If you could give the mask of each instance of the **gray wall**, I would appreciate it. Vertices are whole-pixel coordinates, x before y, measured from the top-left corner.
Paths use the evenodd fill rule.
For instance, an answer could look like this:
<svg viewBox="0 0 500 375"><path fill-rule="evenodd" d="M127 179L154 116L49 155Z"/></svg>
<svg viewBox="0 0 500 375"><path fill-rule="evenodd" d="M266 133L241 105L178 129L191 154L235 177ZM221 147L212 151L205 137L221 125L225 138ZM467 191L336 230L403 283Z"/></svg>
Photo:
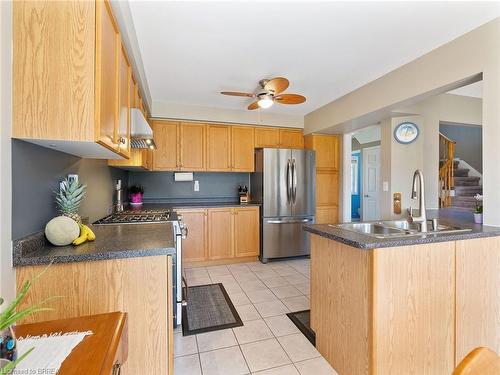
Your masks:
<svg viewBox="0 0 500 375"><path fill-rule="evenodd" d="M144 201L152 201L172 203L187 202L196 202L196 200L223 202L228 201L234 201L238 199L237 185L249 185L249 173L194 173L194 180L198 180L201 188L198 192L193 191L194 181L188 182L174 182L174 172L129 172L129 185L139 184L144 186L145 191L144 196Z"/></svg>
<svg viewBox="0 0 500 375"><path fill-rule="evenodd" d="M482 174L482 126L475 126L441 123L439 128L441 133L453 140L456 141L455 150L455 156L465 161Z"/></svg>
<svg viewBox="0 0 500 375"><path fill-rule="evenodd" d="M12 169L13 189L12 212L13 217L12 230L12 238L16 239L35 232L42 230L50 219L58 214L54 202L54 193L58 188L59 182L69 174L78 173L80 182L87 185L87 195L82 204L80 212L83 217L88 217L91 222L96 220L106 215L112 206L113 197L114 181L119 178L126 184L128 177L128 172L108 167L106 160L83 159L67 154L38 146L24 141L12 140Z"/></svg>

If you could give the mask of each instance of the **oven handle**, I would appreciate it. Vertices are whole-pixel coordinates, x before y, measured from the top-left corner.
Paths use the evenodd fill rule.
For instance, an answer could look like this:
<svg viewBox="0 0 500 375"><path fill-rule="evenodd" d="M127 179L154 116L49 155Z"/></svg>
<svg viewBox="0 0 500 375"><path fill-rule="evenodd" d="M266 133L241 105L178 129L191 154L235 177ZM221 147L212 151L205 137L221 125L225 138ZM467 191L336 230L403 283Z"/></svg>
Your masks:
<svg viewBox="0 0 500 375"><path fill-rule="evenodd" d="M312 222L313 220L314 219L306 218L308 219L292 220L267 220L266 223L273 224L286 224L299 223L303 223Z"/></svg>

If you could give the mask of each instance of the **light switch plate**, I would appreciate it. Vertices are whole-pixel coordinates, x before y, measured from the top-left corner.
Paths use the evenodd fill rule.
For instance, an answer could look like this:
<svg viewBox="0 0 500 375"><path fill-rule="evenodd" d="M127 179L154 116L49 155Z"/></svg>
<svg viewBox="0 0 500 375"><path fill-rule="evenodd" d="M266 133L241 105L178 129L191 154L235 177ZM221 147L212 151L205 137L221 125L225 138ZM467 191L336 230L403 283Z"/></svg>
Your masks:
<svg viewBox="0 0 500 375"><path fill-rule="evenodd" d="M388 181L383 181L383 190L384 192L388 192L389 190L389 185Z"/></svg>
<svg viewBox="0 0 500 375"><path fill-rule="evenodd" d="M200 181L196 180L194 182L194 191L197 192L199 191L199 182Z"/></svg>

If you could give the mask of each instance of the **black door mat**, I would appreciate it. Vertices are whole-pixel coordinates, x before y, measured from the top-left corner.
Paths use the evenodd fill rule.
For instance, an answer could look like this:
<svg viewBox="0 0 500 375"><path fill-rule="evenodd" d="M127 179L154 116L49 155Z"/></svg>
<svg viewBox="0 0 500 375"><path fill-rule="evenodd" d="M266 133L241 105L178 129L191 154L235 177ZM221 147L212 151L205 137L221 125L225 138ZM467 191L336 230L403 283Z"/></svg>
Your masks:
<svg viewBox="0 0 500 375"><path fill-rule="evenodd" d="M187 305L182 307L182 331L184 336L242 326L243 324L222 283L187 287Z"/></svg>
<svg viewBox="0 0 500 375"><path fill-rule="evenodd" d="M302 311L294 312L286 314L297 327L306 337L311 343L311 344L315 346L315 335L314 331L310 328L310 310L304 310Z"/></svg>

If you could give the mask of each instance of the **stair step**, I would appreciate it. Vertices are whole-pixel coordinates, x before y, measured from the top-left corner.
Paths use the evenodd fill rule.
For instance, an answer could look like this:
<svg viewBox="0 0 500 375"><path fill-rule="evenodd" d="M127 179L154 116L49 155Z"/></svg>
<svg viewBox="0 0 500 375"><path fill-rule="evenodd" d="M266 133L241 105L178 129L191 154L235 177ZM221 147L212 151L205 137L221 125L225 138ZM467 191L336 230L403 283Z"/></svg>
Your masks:
<svg viewBox="0 0 500 375"><path fill-rule="evenodd" d="M446 159L440 159L439 164L440 167L442 167L446 161ZM458 166L460 161L456 160L453 163L453 165L455 169L459 167Z"/></svg>
<svg viewBox="0 0 500 375"><path fill-rule="evenodd" d="M480 184L476 186L455 186L455 192L456 196L474 196L477 194L481 194L481 196L483 192L483 188Z"/></svg>
<svg viewBox="0 0 500 375"><path fill-rule="evenodd" d="M469 209L474 210L476 206L476 200L474 197L464 196L454 196L456 197L452 197L452 206L454 207L465 208Z"/></svg>
<svg viewBox="0 0 500 375"><path fill-rule="evenodd" d="M454 177L454 185L457 186L478 186L479 184L480 177L471 177L467 176L469 177Z"/></svg>
<svg viewBox="0 0 500 375"><path fill-rule="evenodd" d="M462 168L457 168L455 169L454 170L454 176L457 177L468 177L468 172L469 174L470 169Z"/></svg>

